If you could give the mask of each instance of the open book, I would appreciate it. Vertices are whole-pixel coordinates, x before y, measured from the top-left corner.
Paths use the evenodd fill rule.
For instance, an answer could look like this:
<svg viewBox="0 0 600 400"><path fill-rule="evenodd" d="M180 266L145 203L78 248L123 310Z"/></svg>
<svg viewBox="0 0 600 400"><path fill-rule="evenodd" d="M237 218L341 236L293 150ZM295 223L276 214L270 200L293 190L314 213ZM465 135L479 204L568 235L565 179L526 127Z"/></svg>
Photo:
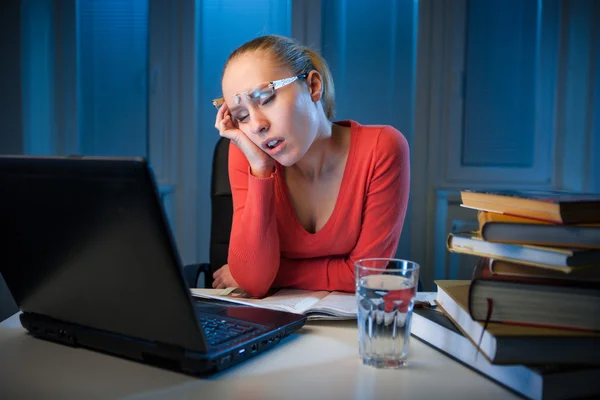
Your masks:
<svg viewBox="0 0 600 400"><path fill-rule="evenodd" d="M269 296L262 298L252 298L240 289L228 288L226 289L191 289L191 294L196 297L220 300L246 305L283 311L306 315L309 320L322 319L356 319L357 313L357 306L354 293L303 290L299 289L282 289Z"/></svg>
<svg viewBox="0 0 600 400"><path fill-rule="evenodd" d="M280 289L273 294L263 298L252 298L239 288L215 289L191 289L191 294L196 297L225 301L250 306L266 308L306 315L308 320L334 320L357 319L357 304L354 293L347 293L335 291L314 291L298 289ZM418 293L414 303L424 302L434 306L435 293Z"/></svg>

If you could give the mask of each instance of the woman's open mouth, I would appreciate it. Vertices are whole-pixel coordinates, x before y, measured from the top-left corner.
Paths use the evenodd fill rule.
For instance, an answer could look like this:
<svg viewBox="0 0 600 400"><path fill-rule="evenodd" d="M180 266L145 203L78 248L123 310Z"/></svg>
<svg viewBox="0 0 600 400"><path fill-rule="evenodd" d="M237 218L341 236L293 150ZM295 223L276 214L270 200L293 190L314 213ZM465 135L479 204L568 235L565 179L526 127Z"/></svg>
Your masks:
<svg viewBox="0 0 600 400"><path fill-rule="evenodd" d="M273 138L267 140L263 142L262 146L265 151L270 155L273 156L277 154L282 151L284 147L285 141L283 138Z"/></svg>

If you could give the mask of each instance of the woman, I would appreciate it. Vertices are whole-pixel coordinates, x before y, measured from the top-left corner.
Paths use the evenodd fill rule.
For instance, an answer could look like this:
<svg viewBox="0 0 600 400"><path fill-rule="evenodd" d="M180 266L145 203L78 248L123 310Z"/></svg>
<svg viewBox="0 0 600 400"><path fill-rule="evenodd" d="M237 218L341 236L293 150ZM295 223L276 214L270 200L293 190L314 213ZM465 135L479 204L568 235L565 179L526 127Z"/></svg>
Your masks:
<svg viewBox="0 0 600 400"><path fill-rule="evenodd" d="M232 190L234 211L227 264L213 274L215 288L240 287L252 296L263 297L271 287L289 287L316 290L355 291L354 262L361 258L394 256L406 213L409 191L409 147L403 135L390 126L363 126L354 121L331 122L334 114L334 86L328 66L319 55L286 37L272 35L257 38L243 45L231 54L225 66L222 79L223 98L212 101L218 109L215 126L222 136L231 139L229 155L229 176Z"/></svg>

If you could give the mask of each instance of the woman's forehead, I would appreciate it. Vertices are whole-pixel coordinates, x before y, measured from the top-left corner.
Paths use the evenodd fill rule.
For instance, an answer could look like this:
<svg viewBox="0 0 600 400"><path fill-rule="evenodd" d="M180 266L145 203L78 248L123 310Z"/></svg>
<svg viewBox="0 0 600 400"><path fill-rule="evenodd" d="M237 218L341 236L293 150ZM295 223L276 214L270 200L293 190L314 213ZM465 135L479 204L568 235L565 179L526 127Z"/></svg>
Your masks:
<svg viewBox="0 0 600 400"><path fill-rule="evenodd" d="M233 95L253 89L259 84L288 77L290 73L288 68L280 64L269 54L262 52L254 52L241 55L230 61L226 69L223 77L222 86L223 94L226 100Z"/></svg>

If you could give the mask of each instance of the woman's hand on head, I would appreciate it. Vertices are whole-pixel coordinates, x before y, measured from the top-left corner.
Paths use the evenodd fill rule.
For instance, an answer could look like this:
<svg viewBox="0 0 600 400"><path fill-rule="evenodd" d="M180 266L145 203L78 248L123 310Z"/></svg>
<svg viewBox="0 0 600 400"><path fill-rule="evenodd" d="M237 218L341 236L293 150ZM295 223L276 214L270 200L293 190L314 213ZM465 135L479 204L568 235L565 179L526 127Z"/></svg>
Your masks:
<svg viewBox="0 0 600 400"><path fill-rule="evenodd" d="M213 273L213 277L214 281L213 282L212 287L218 289L222 289L230 287L239 287L239 285L232 276L229 268L228 264L226 264Z"/></svg>
<svg viewBox="0 0 600 400"><path fill-rule="evenodd" d="M245 155L250 165L252 175L261 178L269 177L273 173L274 165L274 160L248 138L246 134L239 128L230 113L226 103L224 103L219 109L217 113L215 127L219 132L220 136L230 139Z"/></svg>

